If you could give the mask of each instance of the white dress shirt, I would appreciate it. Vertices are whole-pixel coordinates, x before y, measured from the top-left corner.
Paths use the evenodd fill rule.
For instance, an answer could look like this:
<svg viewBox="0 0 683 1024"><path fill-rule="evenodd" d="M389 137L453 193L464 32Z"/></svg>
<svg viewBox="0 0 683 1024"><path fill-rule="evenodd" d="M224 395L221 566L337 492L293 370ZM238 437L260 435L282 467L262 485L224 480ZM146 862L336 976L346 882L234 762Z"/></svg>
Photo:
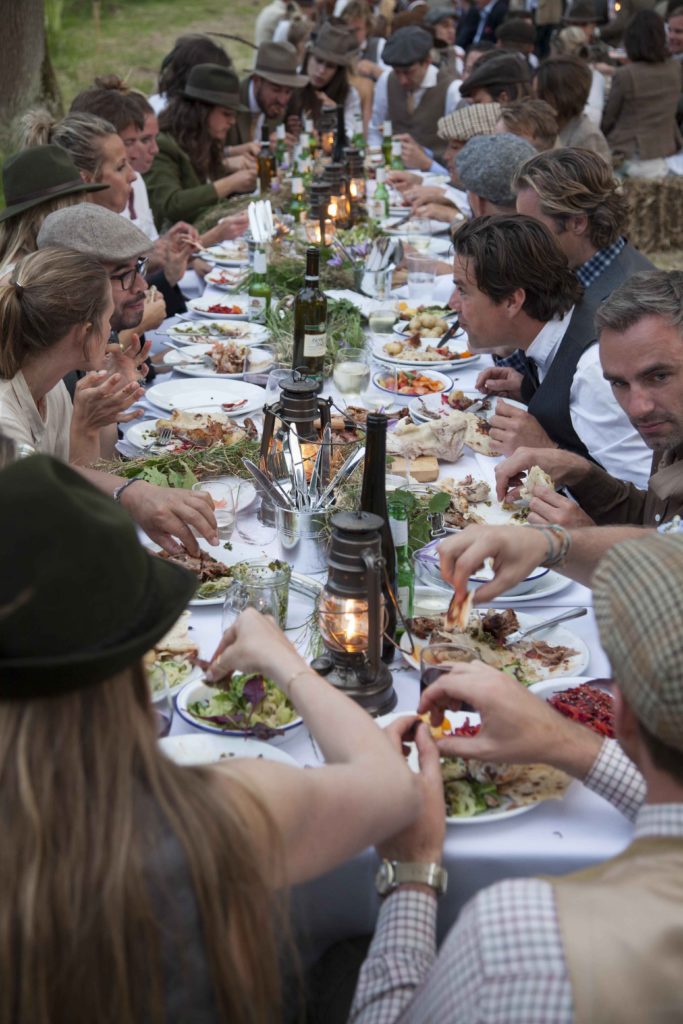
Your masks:
<svg viewBox="0 0 683 1024"><path fill-rule="evenodd" d="M130 220L152 240L156 241L159 237L149 202L147 189L143 176L139 174L132 185L132 195L135 217L133 217L129 203L121 213L122 216Z"/></svg>
<svg viewBox="0 0 683 1024"><path fill-rule="evenodd" d="M633 427L614 396L608 382L604 379L599 358L599 349L597 343L589 347L579 359L570 391L570 417L575 431L594 459L613 477L633 483L640 488L647 489L652 463L652 452ZM569 325L574 306L561 321L547 322L526 351L526 355L534 360L537 366L539 382L546 376Z"/></svg>
<svg viewBox="0 0 683 1024"><path fill-rule="evenodd" d="M392 68L382 74L375 87L372 112L368 129L368 145L373 146L381 146L384 120L388 120L388 80ZM436 85L438 74L437 68L430 64L426 71L421 84L413 93L415 107L418 106L426 90ZM444 106L444 115L454 109L459 99L460 82L456 80L449 85ZM440 166L435 162L436 167Z"/></svg>

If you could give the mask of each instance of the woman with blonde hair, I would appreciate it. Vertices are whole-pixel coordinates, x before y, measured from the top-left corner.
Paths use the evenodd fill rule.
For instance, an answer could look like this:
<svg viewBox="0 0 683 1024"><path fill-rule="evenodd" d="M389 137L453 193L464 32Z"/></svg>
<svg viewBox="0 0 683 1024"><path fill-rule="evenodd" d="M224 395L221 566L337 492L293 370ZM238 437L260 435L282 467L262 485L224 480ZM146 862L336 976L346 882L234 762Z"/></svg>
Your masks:
<svg viewBox="0 0 683 1024"><path fill-rule="evenodd" d="M114 308L108 274L98 262L75 251L47 247L23 258L16 266L9 281L0 287L0 428L18 443L80 465L93 465L101 456L111 457L115 435L114 422L133 418L138 414L123 412L143 394L137 381L127 382L120 373L109 374L105 368L111 316ZM77 384L73 406L62 378L73 370L93 370Z"/></svg>
<svg viewBox="0 0 683 1024"><path fill-rule="evenodd" d="M136 175L129 162L125 146L113 125L104 119L89 113L74 113L57 122L46 110L29 111L22 119L23 141L24 146L51 144L60 146L68 151L84 182L108 185L108 189L93 194L92 201L104 206L116 213L121 213L127 206L131 188Z"/></svg>
<svg viewBox="0 0 683 1024"><path fill-rule="evenodd" d="M23 150L11 156L5 161L2 171L6 208L0 212L0 275L9 273L18 259L36 250L38 234L45 218L52 212L83 201L87 195L107 189L107 183L85 183L68 154L60 146L44 145Z"/></svg>
<svg viewBox="0 0 683 1024"><path fill-rule="evenodd" d="M283 913L286 888L330 870L359 851L409 825L418 810L418 784L399 753L366 712L310 669L270 619L248 609L223 637L209 674L227 686L235 670L267 674L294 704L323 753L327 765L308 771L258 758L228 758L210 766L178 766L160 751L142 658L177 620L196 589L196 579L183 569L142 549L127 513L67 468L44 456L32 456L0 472L0 806L4 835L0 850L0 1022L134 1024L270 1024L283 1018L279 965L289 954ZM43 508L49 507L51 529L46 535Z"/></svg>

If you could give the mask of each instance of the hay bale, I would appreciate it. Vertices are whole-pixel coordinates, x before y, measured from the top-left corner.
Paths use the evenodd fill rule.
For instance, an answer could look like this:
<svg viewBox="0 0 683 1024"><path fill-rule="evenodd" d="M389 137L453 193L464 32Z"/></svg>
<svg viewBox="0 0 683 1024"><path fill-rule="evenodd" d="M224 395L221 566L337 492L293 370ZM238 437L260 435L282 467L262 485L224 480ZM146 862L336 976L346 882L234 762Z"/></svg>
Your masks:
<svg viewBox="0 0 683 1024"><path fill-rule="evenodd" d="M663 179L655 180L628 178L623 181L624 191L629 200L630 211L628 237L631 243L645 253L666 252L683 248L683 177L671 175Z"/></svg>

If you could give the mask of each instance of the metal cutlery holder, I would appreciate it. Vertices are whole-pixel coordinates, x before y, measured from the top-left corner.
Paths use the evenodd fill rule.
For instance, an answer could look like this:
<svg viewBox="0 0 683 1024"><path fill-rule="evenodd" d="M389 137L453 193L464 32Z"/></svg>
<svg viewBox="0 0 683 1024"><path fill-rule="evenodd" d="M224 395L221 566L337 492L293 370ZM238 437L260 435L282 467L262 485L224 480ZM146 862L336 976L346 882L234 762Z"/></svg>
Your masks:
<svg viewBox="0 0 683 1024"><path fill-rule="evenodd" d="M274 510L277 530L277 540L280 557L291 565L293 571L306 575L325 572L327 568L327 553L329 541L329 511L301 511L286 509L276 506Z"/></svg>

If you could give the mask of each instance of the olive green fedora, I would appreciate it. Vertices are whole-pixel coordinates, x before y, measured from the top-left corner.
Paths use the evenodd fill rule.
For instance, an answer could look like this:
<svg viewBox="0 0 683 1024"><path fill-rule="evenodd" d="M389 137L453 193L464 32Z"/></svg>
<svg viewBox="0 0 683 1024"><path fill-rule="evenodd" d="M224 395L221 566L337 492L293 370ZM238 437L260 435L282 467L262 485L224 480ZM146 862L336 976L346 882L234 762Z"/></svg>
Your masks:
<svg viewBox="0 0 683 1024"><path fill-rule="evenodd" d="M234 71L216 64L207 63L197 65L192 68L183 93L186 97L239 112L248 112L248 108L242 105L239 93L239 80Z"/></svg>
<svg viewBox="0 0 683 1024"><path fill-rule="evenodd" d="M4 163L2 172L6 208L0 212L0 222L51 199L72 194L99 191L110 187L105 184L85 183L67 151L59 146L50 144L30 147L10 156Z"/></svg>
<svg viewBox="0 0 683 1024"><path fill-rule="evenodd" d="M102 682L138 662L173 625L196 590L197 579L185 570L149 552L139 543L134 522L120 505L65 464L49 456L34 454L0 470L0 700L58 696ZM49 509L49 527L46 531L46 509Z"/></svg>

